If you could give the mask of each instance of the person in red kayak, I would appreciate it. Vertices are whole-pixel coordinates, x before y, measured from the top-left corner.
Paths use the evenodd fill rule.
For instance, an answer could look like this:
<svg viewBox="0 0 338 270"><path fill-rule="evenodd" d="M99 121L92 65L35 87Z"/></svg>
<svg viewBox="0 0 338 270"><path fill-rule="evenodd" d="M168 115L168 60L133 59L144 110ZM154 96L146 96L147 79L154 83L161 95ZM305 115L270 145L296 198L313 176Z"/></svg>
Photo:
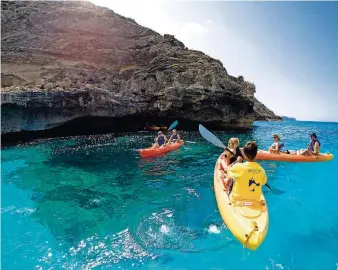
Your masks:
<svg viewBox="0 0 338 270"><path fill-rule="evenodd" d="M305 150L300 150L299 154L302 155L319 155L320 148L321 144L317 137L316 133L309 134L311 139L309 145L308 143L308 148Z"/></svg>
<svg viewBox="0 0 338 270"><path fill-rule="evenodd" d="M282 150L285 146L285 144L280 142L280 136L278 134L274 134L273 137L274 142L273 143L269 148L268 151L271 153L279 154L282 153L290 154L289 150L282 151Z"/></svg>
<svg viewBox="0 0 338 270"><path fill-rule="evenodd" d="M153 148L155 148L164 147L167 141L167 137L161 132L163 131L160 131L159 130L158 135L155 139L155 144L154 142Z"/></svg>
<svg viewBox="0 0 338 270"><path fill-rule="evenodd" d="M280 136L278 134L274 134L273 137L274 142L273 143L270 147L268 151L271 153L279 153L280 151L280 145L281 147L280 140Z"/></svg>
<svg viewBox="0 0 338 270"><path fill-rule="evenodd" d="M180 137L179 134L178 134L176 129L173 129L172 132L172 134L169 139L168 144L172 143L170 142L176 143L174 142L180 141Z"/></svg>

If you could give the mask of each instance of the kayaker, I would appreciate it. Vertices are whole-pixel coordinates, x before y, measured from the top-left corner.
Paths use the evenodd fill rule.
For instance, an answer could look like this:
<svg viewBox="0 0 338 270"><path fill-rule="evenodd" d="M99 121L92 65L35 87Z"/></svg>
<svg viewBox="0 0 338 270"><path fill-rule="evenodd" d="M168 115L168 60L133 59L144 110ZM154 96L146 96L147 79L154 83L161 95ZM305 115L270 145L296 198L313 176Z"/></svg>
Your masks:
<svg viewBox="0 0 338 270"><path fill-rule="evenodd" d="M174 143L178 141L180 141L180 137L179 134L178 134L176 129L174 129L173 128L172 133L169 139L168 144L170 144L170 142L174 142Z"/></svg>
<svg viewBox="0 0 338 270"><path fill-rule="evenodd" d="M256 162L254 160L257 154L258 147L255 141L248 141L243 148L245 163L238 163L228 168L227 172L229 181L226 185L227 187L229 184L229 192L230 198L232 202L237 201L256 201L260 202L260 198L262 193L262 186L267 183L267 176L265 170Z"/></svg>
<svg viewBox="0 0 338 270"><path fill-rule="evenodd" d="M279 153L280 151L280 136L278 134L274 134L273 137L274 142L273 143L270 147L268 151L271 153Z"/></svg>
<svg viewBox="0 0 338 270"><path fill-rule="evenodd" d="M308 143L308 148L305 150L300 150L300 155L319 155L320 149L321 144L317 137L316 133L309 134L311 139L309 145Z"/></svg>
<svg viewBox="0 0 338 270"><path fill-rule="evenodd" d="M273 143L268 150L271 153L276 153L278 154L283 153L290 154L289 150L283 151L282 150L283 147L285 146L283 142L282 144L280 141L280 136L278 134L274 134L273 137L274 141Z"/></svg>
<svg viewBox="0 0 338 270"><path fill-rule="evenodd" d="M227 167L234 165L234 164L242 162L244 157L239 147L239 139L237 138L231 138L228 142L228 147L225 148L224 155L226 156L227 160Z"/></svg>
<svg viewBox="0 0 338 270"><path fill-rule="evenodd" d="M154 142L153 148L156 148L163 147L167 141L167 137L161 132L163 131L159 131L158 134L158 135L155 139L155 144Z"/></svg>

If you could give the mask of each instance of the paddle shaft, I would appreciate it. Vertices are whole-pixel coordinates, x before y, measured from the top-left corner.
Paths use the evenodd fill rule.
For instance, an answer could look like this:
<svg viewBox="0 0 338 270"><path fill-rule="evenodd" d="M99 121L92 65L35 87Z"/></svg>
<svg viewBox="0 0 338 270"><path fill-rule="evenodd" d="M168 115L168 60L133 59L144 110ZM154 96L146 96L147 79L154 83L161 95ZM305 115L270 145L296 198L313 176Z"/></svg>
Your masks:
<svg viewBox="0 0 338 270"><path fill-rule="evenodd" d="M177 120L173 122L168 129L168 131L172 130L173 129L178 125L178 121ZM170 137L172 136L169 136L169 140L168 141L165 145L168 145L170 141Z"/></svg>

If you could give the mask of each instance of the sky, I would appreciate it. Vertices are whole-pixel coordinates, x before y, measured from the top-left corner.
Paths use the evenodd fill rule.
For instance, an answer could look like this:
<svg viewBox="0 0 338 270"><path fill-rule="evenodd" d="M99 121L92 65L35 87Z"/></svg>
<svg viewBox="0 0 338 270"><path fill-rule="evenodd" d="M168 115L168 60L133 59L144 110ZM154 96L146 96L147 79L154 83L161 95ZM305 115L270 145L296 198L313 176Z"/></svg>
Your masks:
<svg viewBox="0 0 338 270"><path fill-rule="evenodd" d="M291 116L299 120L320 121L338 121L338 2L233 2L219 1L141 0L91 0L94 4L107 7L124 16L134 19L137 23L150 28L161 34L171 34L181 41L190 49L200 50L214 58L221 60L228 73L234 76L242 75L245 80L252 82L256 85L256 97L278 115Z"/></svg>

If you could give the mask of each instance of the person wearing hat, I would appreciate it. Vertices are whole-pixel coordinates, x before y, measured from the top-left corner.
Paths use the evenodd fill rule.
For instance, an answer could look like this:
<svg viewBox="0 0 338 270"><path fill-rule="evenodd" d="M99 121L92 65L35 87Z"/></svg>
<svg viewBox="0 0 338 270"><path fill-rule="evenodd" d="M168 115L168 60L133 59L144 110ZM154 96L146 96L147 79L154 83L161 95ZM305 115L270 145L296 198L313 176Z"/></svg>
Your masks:
<svg viewBox="0 0 338 270"><path fill-rule="evenodd" d="M274 142L273 143L270 147L268 151L271 153L279 153L281 149L280 138L281 137L277 134L274 134L273 137Z"/></svg>
<svg viewBox="0 0 338 270"><path fill-rule="evenodd" d="M153 148L157 148L165 146L166 141L167 143L167 137L162 133L164 132L160 131L159 130L158 135L155 139L155 144L154 142Z"/></svg>
<svg viewBox="0 0 338 270"><path fill-rule="evenodd" d="M302 150L300 151L300 155L319 155L320 148L321 144L317 137L316 133L309 134L311 139L309 145L308 143L308 148L306 150Z"/></svg>

